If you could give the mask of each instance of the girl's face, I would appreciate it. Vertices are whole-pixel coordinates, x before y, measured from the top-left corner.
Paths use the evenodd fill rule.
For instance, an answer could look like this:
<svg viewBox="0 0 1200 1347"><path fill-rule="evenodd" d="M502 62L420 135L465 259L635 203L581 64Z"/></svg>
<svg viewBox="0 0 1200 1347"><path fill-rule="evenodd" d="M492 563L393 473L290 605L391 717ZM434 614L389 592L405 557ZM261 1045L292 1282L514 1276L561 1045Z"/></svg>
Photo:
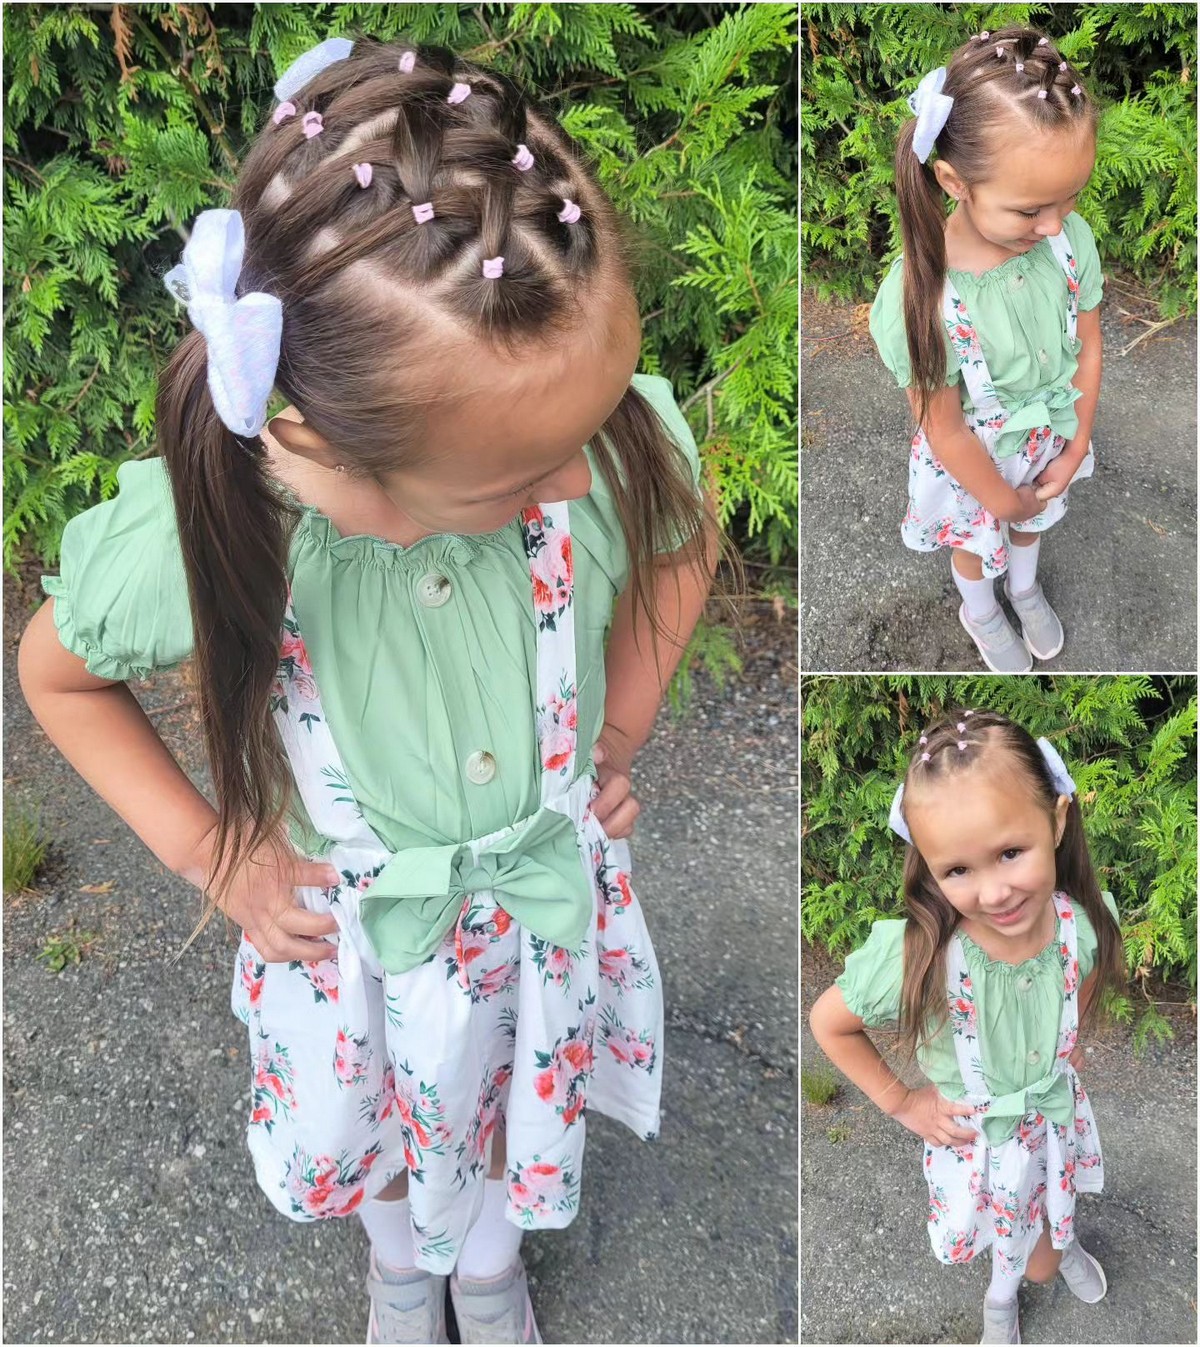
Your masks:
<svg viewBox="0 0 1200 1347"><path fill-rule="evenodd" d="M624 290L590 304L587 319L552 348L534 350L515 358L482 347L451 371L451 395L428 414L430 453L415 465L380 478L386 493L417 527L431 533L488 533L506 526L528 506L541 502L582 498L591 490L591 470L583 450L624 396L640 355L640 323L632 294Z"/></svg>
<svg viewBox="0 0 1200 1347"><path fill-rule="evenodd" d="M938 161L934 170L942 186L960 201L956 213L961 213L971 232L986 242L1020 256L1042 240L1057 235L1090 176L1095 162L1095 140L1090 128L1079 133L1035 131L1025 127L1005 135L996 150L991 177L968 188L949 163Z"/></svg>
<svg viewBox="0 0 1200 1347"><path fill-rule="evenodd" d="M1061 795L1051 815L1018 770L999 773L978 762L969 769L921 785L904 804L912 839L945 899L967 920L985 927L1002 940L1023 941L1035 930L1054 891L1056 878L1055 850L1065 827L1069 798Z"/></svg>

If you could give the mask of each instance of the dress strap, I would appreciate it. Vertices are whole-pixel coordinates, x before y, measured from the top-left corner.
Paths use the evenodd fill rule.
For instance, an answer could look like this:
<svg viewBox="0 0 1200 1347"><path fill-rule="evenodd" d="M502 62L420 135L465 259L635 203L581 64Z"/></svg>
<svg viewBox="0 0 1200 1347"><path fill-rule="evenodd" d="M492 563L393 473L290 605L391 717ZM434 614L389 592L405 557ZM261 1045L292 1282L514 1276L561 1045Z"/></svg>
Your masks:
<svg viewBox="0 0 1200 1347"><path fill-rule="evenodd" d="M983 352L979 337L965 304L947 276L943 286L942 317L954 351L959 361L960 371L977 414L1001 408Z"/></svg>
<svg viewBox="0 0 1200 1347"><path fill-rule="evenodd" d="M537 661L536 718L541 768L540 798L543 805L562 800L574 777L577 742L577 685L573 596L573 558L568 501L540 504L522 512L521 527L531 574L537 633Z"/></svg>
<svg viewBox="0 0 1200 1347"><path fill-rule="evenodd" d="M1057 235L1050 237L1048 241L1066 277L1068 293L1066 332L1069 339L1075 341L1077 332L1078 298L1079 287L1077 266L1064 226Z"/></svg>

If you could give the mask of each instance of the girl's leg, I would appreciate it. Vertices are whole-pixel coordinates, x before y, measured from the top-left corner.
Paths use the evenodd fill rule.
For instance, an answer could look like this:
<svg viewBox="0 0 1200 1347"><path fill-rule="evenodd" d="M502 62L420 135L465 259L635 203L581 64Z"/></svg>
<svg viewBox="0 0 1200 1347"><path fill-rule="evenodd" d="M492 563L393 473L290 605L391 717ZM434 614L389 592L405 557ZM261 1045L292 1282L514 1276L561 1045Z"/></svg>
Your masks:
<svg viewBox="0 0 1200 1347"><path fill-rule="evenodd" d="M1041 1233L1028 1258L1025 1275L1029 1280L1044 1284L1051 1282L1057 1274L1064 1251L1053 1249L1049 1229L1043 1221Z"/></svg>
<svg viewBox="0 0 1200 1347"><path fill-rule="evenodd" d="M473 1281L480 1281L498 1277L512 1267L517 1260L522 1238L522 1230L508 1221L504 1215L507 1197L505 1180L506 1148L504 1134L497 1128L492 1137L491 1155L480 1214L466 1236L456 1266L457 1276Z"/></svg>
<svg viewBox="0 0 1200 1347"><path fill-rule="evenodd" d="M991 615L997 607L993 580L983 578L981 557L961 549L955 549L952 553L952 573L957 587L962 597L969 619L979 621Z"/></svg>
<svg viewBox="0 0 1200 1347"><path fill-rule="evenodd" d="M1010 546L1008 580L1008 587L1010 594L1020 596L1032 590L1036 583L1036 576L1040 546L1040 533L1024 533L1010 529Z"/></svg>
<svg viewBox="0 0 1200 1347"><path fill-rule="evenodd" d="M412 1240L407 1171L390 1180L377 1197L359 1206L359 1215L367 1234L378 1263L392 1271L411 1271L415 1265L415 1255Z"/></svg>

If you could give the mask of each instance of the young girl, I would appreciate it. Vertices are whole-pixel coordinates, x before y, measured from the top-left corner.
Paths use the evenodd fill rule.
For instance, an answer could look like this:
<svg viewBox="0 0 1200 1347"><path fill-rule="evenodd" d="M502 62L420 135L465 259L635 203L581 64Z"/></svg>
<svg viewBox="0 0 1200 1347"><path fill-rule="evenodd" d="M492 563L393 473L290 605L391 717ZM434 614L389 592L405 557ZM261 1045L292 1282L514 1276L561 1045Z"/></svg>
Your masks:
<svg viewBox="0 0 1200 1347"><path fill-rule="evenodd" d="M962 598L958 617L992 671L1021 673L1062 650L1064 630L1036 578L1041 535L1066 513L1068 485L1094 471L1090 440L1100 386L1102 277L1091 230L1072 207L1094 168L1097 110L1079 75L1036 30L1016 27L978 35L922 80L909 102L916 116L901 129L895 160L897 198L905 251L885 279L872 307L870 327L883 360L908 394L917 425L909 466L909 503L900 529L906 546L922 552L950 546L954 581ZM1020 639L997 603L993 578L1008 572L1005 589L1021 627ZM946 219L944 193L956 203Z"/></svg>
<svg viewBox="0 0 1200 1347"><path fill-rule="evenodd" d="M1087 1303L1101 1299L1107 1286L1101 1266L1072 1238L1076 1192L1099 1192L1103 1182L1100 1145L1090 1104L1076 1074L1080 1025L1088 1025L1100 985L1121 983L1121 945L1113 898L1100 892L1088 853L1074 784L1055 749L997 713L964 711L938 721L921 735L892 808L891 826L908 842L903 873L907 919L876 922L866 944L847 959L845 971L814 1005L810 1020L816 1040L834 1063L878 1106L925 1140L924 1170L929 1192L929 1231L934 1255L944 1263L966 1263L992 1245L993 1273L985 1302L983 1342L1019 1342L1017 1293L1022 1275L1047 1283L1060 1271L1071 1290ZM908 1090L882 1060L863 1029L896 1022L910 1060L915 1054L931 1085Z"/></svg>
<svg viewBox="0 0 1200 1347"><path fill-rule="evenodd" d="M52 740L166 865L199 885L242 929L232 1008L249 1025L254 1095L247 1135L259 1182L277 1211L300 1222L359 1214L371 1241L369 1342L444 1342L447 1279L463 1342L539 1342L519 1254L522 1230L566 1227L578 1212L587 1105L652 1138L658 1128L664 1026L657 964L629 878L630 768L703 603L716 559L694 442L664 380L633 375L641 333L613 210L563 130L505 79L437 49L331 38L295 63L275 88L277 105L243 163L230 210L203 212L168 283L194 323L163 371L156 413L162 459L124 465L119 496L72 521L63 539L62 570L21 645L22 687ZM180 771L123 683L193 656L217 802L215 811ZM273 389L291 404L267 420Z"/></svg>

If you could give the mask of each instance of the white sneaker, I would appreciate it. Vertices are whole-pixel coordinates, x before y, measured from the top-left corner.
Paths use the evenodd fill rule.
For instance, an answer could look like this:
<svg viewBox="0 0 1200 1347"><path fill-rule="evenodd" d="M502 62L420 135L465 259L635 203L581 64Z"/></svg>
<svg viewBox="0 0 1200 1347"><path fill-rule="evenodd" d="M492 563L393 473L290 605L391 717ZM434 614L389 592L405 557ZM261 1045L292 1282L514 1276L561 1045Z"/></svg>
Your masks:
<svg viewBox="0 0 1200 1347"><path fill-rule="evenodd" d="M998 1306L991 1306L985 1297L983 1335L979 1341L984 1344L1020 1344L1018 1301L1015 1296L1011 1301Z"/></svg>
<svg viewBox="0 0 1200 1347"><path fill-rule="evenodd" d="M997 603L994 614L978 622L970 618L964 602L959 609L959 621L975 643L987 667L997 674L1028 673L1033 667L1032 657L1025 644L1017 635Z"/></svg>

